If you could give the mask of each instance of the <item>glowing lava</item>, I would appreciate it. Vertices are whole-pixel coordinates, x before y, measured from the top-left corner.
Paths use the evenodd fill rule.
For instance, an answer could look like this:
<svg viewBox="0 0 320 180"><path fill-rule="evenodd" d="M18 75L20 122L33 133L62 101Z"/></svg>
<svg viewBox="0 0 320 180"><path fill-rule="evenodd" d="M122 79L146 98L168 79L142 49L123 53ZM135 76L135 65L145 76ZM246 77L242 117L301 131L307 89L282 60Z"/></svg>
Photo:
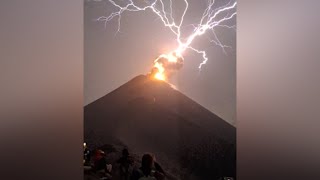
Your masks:
<svg viewBox="0 0 320 180"><path fill-rule="evenodd" d="M183 57L179 54L175 52L173 52L166 54L162 54L154 61L153 72L150 73L152 73L154 78L160 80L166 81L169 76L173 73L181 68L183 64Z"/></svg>
<svg viewBox="0 0 320 180"><path fill-rule="evenodd" d="M156 62L154 66L156 69L157 67L157 72L155 73L154 78L158 79L159 80L166 80L165 74L164 73L164 69L162 65Z"/></svg>

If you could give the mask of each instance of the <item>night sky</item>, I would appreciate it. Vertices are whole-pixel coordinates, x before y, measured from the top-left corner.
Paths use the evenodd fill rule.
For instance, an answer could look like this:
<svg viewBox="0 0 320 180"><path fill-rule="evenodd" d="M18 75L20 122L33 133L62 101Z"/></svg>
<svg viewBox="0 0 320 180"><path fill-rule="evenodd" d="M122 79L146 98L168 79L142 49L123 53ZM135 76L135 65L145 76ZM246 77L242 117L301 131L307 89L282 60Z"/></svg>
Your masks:
<svg viewBox="0 0 320 180"><path fill-rule="evenodd" d="M118 23L116 18L109 22L105 28L104 22L93 21L100 16L106 16L118 9L107 1L95 2L86 0L84 8L84 99L85 105L92 102L97 99L112 91L136 76L142 74L147 74L152 67L154 59L161 54L173 50L177 47L174 34L166 27L152 11L138 12L126 12L122 14L121 25L120 32L117 33ZM201 55L195 53L187 50L184 56L185 59L183 68L173 76L170 82L176 86L180 91L206 108L224 119L235 126L236 108L236 30L217 27L215 31L221 42L233 48L226 48L226 55L220 47L209 41L213 34L209 32L196 39L192 45L202 50L206 50L209 59L200 72L198 67L202 60ZM187 25L199 22L203 12L207 6L207 1L189 0L189 9L185 17L183 35L188 35L192 27ZM181 15L184 6L183 1L180 2L174 1L174 17L177 18ZM215 7L226 4L230 1L221 0L215 2ZM227 25L236 25L236 16L234 18L226 22Z"/></svg>

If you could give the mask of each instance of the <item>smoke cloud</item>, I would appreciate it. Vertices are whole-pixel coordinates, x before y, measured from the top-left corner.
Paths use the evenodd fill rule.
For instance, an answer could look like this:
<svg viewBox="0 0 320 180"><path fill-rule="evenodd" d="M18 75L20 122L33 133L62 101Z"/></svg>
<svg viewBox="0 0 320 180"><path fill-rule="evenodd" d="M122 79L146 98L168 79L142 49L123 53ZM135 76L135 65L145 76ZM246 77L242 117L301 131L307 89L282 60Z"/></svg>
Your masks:
<svg viewBox="0 0 320 180"><path fill-rule="evenodd" d="M151 74L155 74L159 73L163 75L167 78L169 78L179 70L183 67L183 58L180 56L178 56L174 53L170 53L172 54L164 55L160 55L154 62L155 65L154 66L151 71Z"/></svg>

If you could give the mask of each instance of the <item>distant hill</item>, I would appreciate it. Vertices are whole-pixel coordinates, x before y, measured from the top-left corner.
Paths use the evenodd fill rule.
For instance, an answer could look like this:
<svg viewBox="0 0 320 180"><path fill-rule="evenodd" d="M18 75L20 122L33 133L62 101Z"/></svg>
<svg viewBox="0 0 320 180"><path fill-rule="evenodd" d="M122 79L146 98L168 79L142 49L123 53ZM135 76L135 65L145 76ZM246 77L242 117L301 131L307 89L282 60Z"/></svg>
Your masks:
<svg viewBox="0 0 320 180"><path fill-rule="evenodd" d="M171 174L180 179L186 180L191 179L216 179L222 176L236 177L236 128L175 89L165 82L152 79L145 75L139 75L110 93L91 103L85 106L84 111L84 137L89 147L94 148L108 144L112 144L116 146L126 146L135 154L141 155L145 152L151 152L155 154L157 159L164 168Z"/></svg>

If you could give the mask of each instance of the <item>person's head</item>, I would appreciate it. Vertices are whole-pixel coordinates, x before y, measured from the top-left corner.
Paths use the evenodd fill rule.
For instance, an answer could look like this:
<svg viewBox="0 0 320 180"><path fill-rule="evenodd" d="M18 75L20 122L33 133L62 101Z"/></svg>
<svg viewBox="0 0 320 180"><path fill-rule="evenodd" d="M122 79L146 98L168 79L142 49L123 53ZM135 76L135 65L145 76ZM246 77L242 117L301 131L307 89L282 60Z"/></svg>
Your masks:
<svg viewBox="0 0 320 180"><path fill-rule="evenodd" d="M145 174L148 175L151 173L151 170L154 164L154 160L152 155L150 154L144 154L142 158L142 162L141 164Z"/></svg>
<svg viewBox="0 0 320 180"><path fill-rule="evenodd" d="M128 156L129 154L128 148L127 150L126 148L122 150L122 155L124 156Z"/></svg>
<svg viewBox="0 0 320 180"><path fill-rule="evenodd" d="M96 153L96 156L100 157L101 156L105 156L105 152L99 149L97 149L95 155Z"/></svg>

